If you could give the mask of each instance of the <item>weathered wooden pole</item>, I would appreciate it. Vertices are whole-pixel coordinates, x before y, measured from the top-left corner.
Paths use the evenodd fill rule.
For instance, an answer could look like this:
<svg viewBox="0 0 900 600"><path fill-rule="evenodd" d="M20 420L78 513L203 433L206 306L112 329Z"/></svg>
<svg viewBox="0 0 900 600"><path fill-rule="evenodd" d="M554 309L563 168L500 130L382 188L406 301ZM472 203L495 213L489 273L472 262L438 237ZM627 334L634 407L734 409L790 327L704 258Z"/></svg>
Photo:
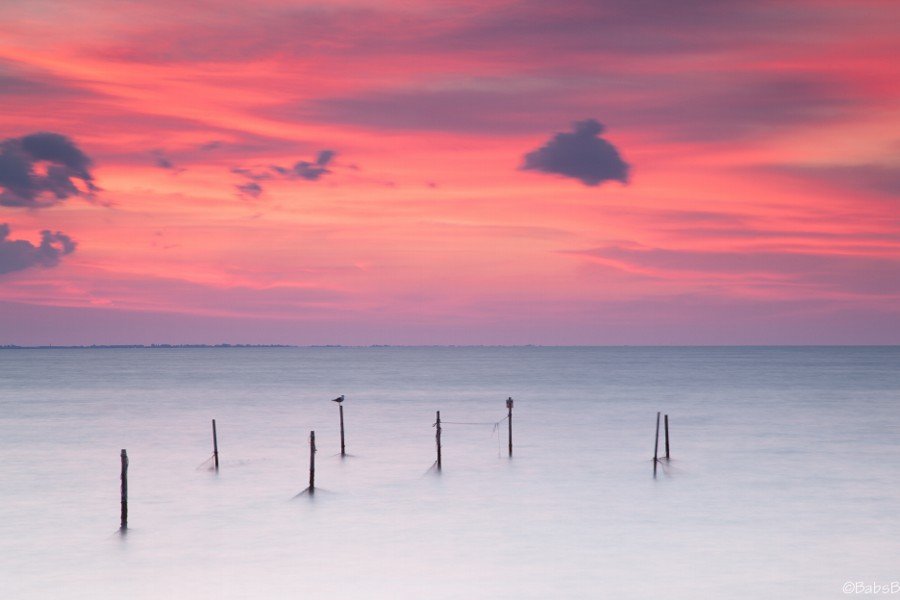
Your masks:
<svg viewBox="0 0 900 600"><path fill-rule="evenodd" d="M654 453L653 463L654 465L654 477L656 476L658 459L659 432L660 426L660 412L658 412L656 422L656 433Z"/></svg>
<svg viewBox="0 0 900 600"><path fill-rule="evenodd" d="M315 432L311 430L310 437L310 457L309 480L309 493L314 495L315 487L315 455L316 451L315 436Z"/></svg>
<svg viewBox="0 0 900 600"><path fill-rule="evenodd" d="M513 452L512 429L512 416L513 400L510 396L506 401L506 405L508 409L508 456L512 458Z"/></svg>
<svg viewBox="0 0 900 600"><path fill-rule="evenodd" d="M120 478L121 482L121 502L120 525L120 531L124 531L127 530L128 513L128 507L127 474L129 461L128 460L126 449L122 449L120 454L121 462L121 474Z"/></svg>
<svg viewBox="0 0 900 600"><path fill-rule="evenodd" d="M665 436L665 447L666 461L670 460L669 434L669 426L668 415L666 414L664 418Z"/></svg>
<svg viewBox="0 0 900 600"><path fill-rule="evenodd" d="M340 422L341 449L341 456L346 456L345 445L345 433L344 424L343 407L343 403L339 404ZM341 399L343 402L344 397L342 394Z"/></svg>
<svg viewBox="0 0 900 600"><path fill-rule="evenodd" d="M213 453L215 471L219 471L219 455L218 450L217 439L216 420L212 418L212 424L213 446L214 451Z"/></svg>
<svg viewBox="0 0 900 600"><path fill-rule="evenodd" d="M440 411L436 411L436 437L437 459L437 469L441 470L442 466L441 443L441 426Z"/></svg>
<svg viewBox="0 0 900 600"><path fill-rule="evenodd" d="M343 415L343 408L344 394L336 398L331 401L338 403L339 408L340 420L340 429L341 451L341 456L344 457L346 456L345 445L344 420Z"/></svg>

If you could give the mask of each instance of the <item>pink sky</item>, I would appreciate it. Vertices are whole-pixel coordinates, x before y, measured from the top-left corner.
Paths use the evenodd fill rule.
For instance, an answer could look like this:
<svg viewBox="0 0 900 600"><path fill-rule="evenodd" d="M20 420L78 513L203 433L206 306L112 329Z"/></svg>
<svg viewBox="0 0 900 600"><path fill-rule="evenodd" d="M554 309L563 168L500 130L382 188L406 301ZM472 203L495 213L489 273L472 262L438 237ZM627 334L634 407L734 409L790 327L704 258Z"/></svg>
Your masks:
<svg viewBox="0 0 900 600"><path fill-rule="evenodd" d="M397 344L639 344L900 343L900 5L894 2L453 1L420 3L349 0L334 2L63 2L36 0L0 3L0 234L0 324L0 344L184 343ZM50 157L42 131L73 146L76 159ZM574 134L576 123L602 122L601 133ZM591 153L598 147L614 148L627 170L610 158Z"/></svg>

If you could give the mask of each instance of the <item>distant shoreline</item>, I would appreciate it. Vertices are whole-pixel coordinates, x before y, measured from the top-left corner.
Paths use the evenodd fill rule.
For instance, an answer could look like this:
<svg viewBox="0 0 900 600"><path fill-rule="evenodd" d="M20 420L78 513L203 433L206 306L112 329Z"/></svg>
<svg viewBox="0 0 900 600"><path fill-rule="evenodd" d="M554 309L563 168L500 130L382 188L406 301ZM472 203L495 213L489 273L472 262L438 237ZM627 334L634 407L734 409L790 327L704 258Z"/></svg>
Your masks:
<svg viewBox="0 0 900 600"><path fill-rule="evenodd" d="M231 344L223 343L221 344L104 344L82 345L18 345L12 344L0 345L0 350L67 350L90 349L235 349L260 348L698 348L836 348L899 348L900 344L741 344L724 345L720 344L672 345L617 344L611 345L552 345L530 344L511 345L493 344L424 344L420 345L386 344L355 345L351 344Z"/></svg>
<svg viewBox="0 0 900 600"><path fill-rule="evenodd" d="M299 346L277 344L165 344L112 344L110 345L99 344L95 345L37 345L33 346L11 345L0 345L0 350L20 350L43 349L172 349L195 348L291 348Z"/></svg>

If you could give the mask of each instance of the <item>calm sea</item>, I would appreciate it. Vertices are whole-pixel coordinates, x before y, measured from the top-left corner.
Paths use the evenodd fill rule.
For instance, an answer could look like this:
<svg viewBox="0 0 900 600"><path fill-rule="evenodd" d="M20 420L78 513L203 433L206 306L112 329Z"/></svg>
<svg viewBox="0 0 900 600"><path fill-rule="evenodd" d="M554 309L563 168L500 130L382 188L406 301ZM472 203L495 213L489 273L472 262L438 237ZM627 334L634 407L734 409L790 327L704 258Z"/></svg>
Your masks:
<svg viewBox="0 0 900 600"><path fill-rule="evenodd" d="M842 598L847 586L890 586L900 581L900 355L898 347L666 348L630 347L578 348L387 348L101 349L0 350L0 599L298 598L748 598ZM672 457L653 478L652 460L657 410L669 415ZM119 451L129 452L130 531L119 537ZM317 495L293 498L307 486L310 430L317 432ZM514 397L514 459L506 457L505 399ZM343 393L349 457L341 460L336 397ZM217 475L209 469L212 418L217 419L221 466ZM443 418L443 471L434 472L436 410Z"/></svg>

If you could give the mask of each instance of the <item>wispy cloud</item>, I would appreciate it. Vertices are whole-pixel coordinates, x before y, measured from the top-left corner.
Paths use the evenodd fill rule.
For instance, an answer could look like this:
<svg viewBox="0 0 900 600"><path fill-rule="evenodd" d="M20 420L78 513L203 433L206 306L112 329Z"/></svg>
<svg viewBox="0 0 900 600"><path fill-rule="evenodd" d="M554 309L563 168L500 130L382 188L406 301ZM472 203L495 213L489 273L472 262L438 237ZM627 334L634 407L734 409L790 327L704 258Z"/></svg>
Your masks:
<svg viewBox="0 0 900 600"><path fill-rule="evenodd" d="M819 289L832 292L879 296L894 296L900 294L900 257L827 252L758 250L754 251L692 250L620 245L619 244L571 253L600 260L611 266L668 279L676 279L690 274L719 277L719 284L746 287L757 285L779 286L784 290L795 288Z"/></svg>
<svg viewBox="0 0 900 600"><path fill-rule="evenodd" d="M888 164L864 163L862 164L820 164L812 165L794 164L770 165L748 169L749 171L786 176L821 187L840 190L844 193L872 195L872 194L900 201L900 166Z"/></svg>

